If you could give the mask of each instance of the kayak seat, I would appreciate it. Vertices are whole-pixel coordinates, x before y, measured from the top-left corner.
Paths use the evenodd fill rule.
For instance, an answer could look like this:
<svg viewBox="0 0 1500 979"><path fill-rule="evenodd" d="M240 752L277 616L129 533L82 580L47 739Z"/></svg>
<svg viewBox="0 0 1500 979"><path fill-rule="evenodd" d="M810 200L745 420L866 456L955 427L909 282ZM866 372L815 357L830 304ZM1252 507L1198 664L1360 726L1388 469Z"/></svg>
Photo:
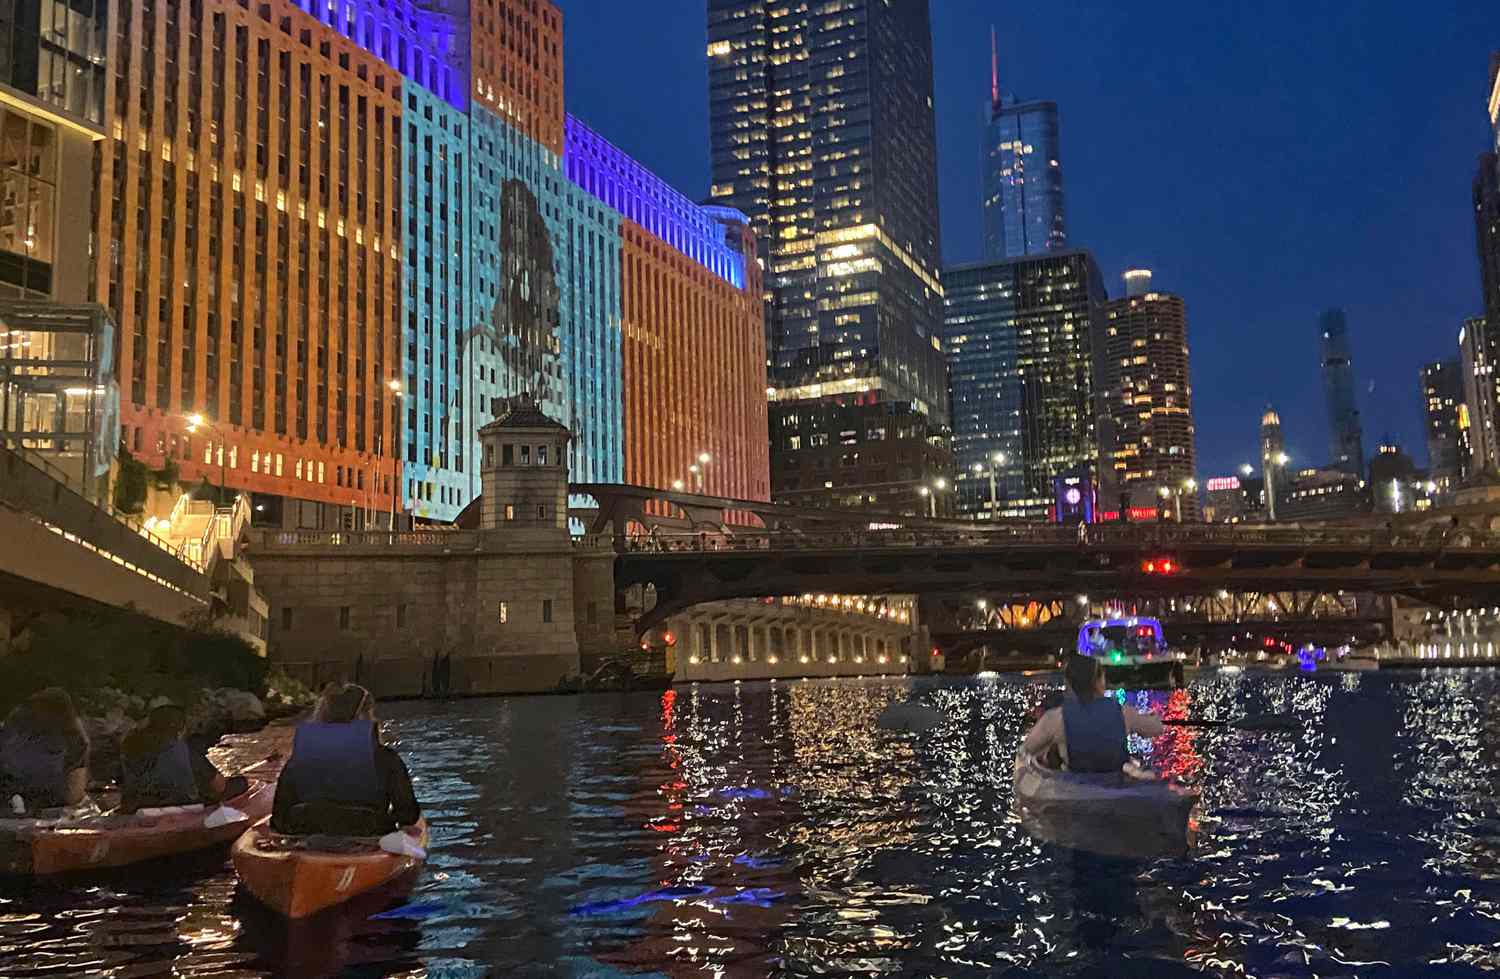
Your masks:
<svg viewBox="0 0 1500 979"><path fill-rule="evenodd" d="M279 833L297 836L322 835L340 837L379 837L394 828L389 815L368 806L320 801L315 801L292 806L287 815L285 826L273 824L273 828Z"/></svg>
<svg viewBox="0 0 1500 979"><path fill-rule="evenodd" d="M308 852L342 854L380 853L378 842L372 839L322 834L296 835L261 835L253 842L258 851L269 853L288 852Z"/></svg>

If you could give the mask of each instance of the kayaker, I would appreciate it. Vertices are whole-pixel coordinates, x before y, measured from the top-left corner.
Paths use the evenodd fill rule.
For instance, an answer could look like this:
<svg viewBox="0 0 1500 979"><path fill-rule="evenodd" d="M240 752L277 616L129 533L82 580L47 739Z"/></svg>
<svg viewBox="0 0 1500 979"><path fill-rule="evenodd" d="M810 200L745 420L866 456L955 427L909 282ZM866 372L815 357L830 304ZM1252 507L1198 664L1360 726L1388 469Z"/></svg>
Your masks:
<svg viewBox="0 0 1500 979"><path fill-rule="evenodd" d="M121 746L121 772L122 810L133 813L141 808L178 806L216 802L243 793L248 783L242 776L226 778L201 751L190 746L184 738L187 716L181 705L169 698L160 697L152 701L146 723L123 739Z"/></svg>
<svg viewBox="0 0 1500 979"><path fill-rule="evenodd" d="M23 815L43 809L76 806L85 799L88 782L89 740L69 694L61 688L51 687L34 693L10 713L0 734L0 789L12 815Z"/></svg>
<svg viewBox="0 0 1500 979"><path fill-rule="evenodd" d="M1067 770L1078 772L1119 772L1130 759L1126 747L1126 733L1150 738L1162 734L1163 724L1156 715L1139 713L1106 696L1103 665L1093 657L1071 654L1064 670L1068 689L1072 696L1065 697L1062 705L1046 711L1028 734L1022 747L1023 752L1036 758L1044 758L1055 748Z"/></svg>
<svg viewBox="0 0 1500 979"><path fill-rule="evenodd" d="M406 766L396 751L380 743L373 698L361 685L348 683L331 685L324 691L312 720L298 726L290 757L278 780L271 827L281 833L297 835L320 834L355 836L381 836L399 827L414 832L421 815Z"/></svg>

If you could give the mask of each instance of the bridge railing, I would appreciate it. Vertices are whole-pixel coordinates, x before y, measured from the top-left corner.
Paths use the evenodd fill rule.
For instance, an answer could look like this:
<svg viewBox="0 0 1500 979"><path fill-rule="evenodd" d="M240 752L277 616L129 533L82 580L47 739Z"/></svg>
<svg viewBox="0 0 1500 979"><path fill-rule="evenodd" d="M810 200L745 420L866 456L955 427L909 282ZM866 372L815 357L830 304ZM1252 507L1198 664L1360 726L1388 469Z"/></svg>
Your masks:
<svg viewBox="0 0 1500 979"><path fill-rule="evenodd" d="M261 530L255 538L261 550L307 550L340 549L473 551L483 550L486 546L516 540L514 533L502 530L434 530L384 531ZM574 550L613 550L614 536L608 533L572 537L571 543Z"/></svg>
<svg viewBox="0 0 1500 979"><path fill-rule="evenodd" d="M1127 524L1114 526L1096 525L1081 528L1056 525L1017 525L963 529L907 529L796 531L738 531L731 535L707 533L637 535L620 541L623 551L635 553L723 552L793 550L958 547L967 548L1026 546L1122 547L1152 549L1213 545L1241 547L1265 546L1283 548L1324 547L1358 550L1385 548L1500 549L1500 536L1470 529L1421 533L1359 528L1247 527L1236 525Z"/></svg>

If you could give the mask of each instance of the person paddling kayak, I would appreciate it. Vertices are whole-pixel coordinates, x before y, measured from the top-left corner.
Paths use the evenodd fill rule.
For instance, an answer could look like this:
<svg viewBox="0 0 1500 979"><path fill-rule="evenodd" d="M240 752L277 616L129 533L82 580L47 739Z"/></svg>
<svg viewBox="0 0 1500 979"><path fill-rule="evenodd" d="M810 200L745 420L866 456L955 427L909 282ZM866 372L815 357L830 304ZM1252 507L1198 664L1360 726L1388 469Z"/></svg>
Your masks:
<svg viewBox="0 0 1500 979"><path fill-rule="evenodd" d="M0 734L0 789L12 815L26 815L42 809L76 806L85 800L88 782L89 740L69 694L64 689L53 687L36 692L10 713Z"/></svg>
<svg viewBox="0 0 1500 979"><path fill-rule="evenodd" d="M1062 705L1046 711L1028 734L1022 746L1022 753L1038 759L1046 758L1054 748L1068 771L1098 773L1119 772L1130 759L1126 746L1126 733L1155 738L1163 732L1163 724L1156 715L1139 713L1106 696L1102 664L1094 658L1073 653L1066 662L1065 675L1068 690Z"/></svg>
<svg viewBox="0 0 1500 979"><path fill-rule="evenodd" d="M422 817L408 771L398 753L380 743L373 698L363 686L349 683L329 685L322 695L312 720L297 726L291 756L279 777L270 827L277 832L292 835L326 834L350 836L381 836L399 827L411 831Z"/></svg>
<svg viewBox="0 0 1500 979"><path fill-rule="evenodd" d="M184 738L187 714L177 702L165 697L154 699L145 724L122 739L120 756L121 810L131 814L142 808L174 807L217 802L243 793L249 785L243 776L226 778L201 751L190 746Z"/></svg>

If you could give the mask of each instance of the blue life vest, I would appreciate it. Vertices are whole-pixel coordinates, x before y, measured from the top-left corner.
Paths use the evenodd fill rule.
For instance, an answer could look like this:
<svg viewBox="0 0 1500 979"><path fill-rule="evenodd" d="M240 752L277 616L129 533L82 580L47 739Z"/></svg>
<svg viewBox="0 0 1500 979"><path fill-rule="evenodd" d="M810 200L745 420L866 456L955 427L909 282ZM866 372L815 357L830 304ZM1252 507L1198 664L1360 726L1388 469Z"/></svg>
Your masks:
<svg viewBox="0 0 1500 979"><path fill-rule="evenodd" d="M291 787L300 803L324 802L350 806L367 806L383 814L388 811L389 804L376 763L376 738L373 720L358 720L346 723L304 723L297 727L291 756L279 778Z"/></svg>
<svg viewBox="0 0 1500 979"><path fill-rule="evenodd" d="M192 805L200 801L200 793L193 770L191 752L186 742L179 738L169 742L158 754L146 756L122 756L122 794L132 807Z"/></svg>
<svg viewBox="0 0 1500 979"><path fill-rule="evenodd" d="M1126 732L1123 709L1113 698L1105 696L1084 703L1075 698L1066 699L1062 707L1067 751L1068 767L1069 771L1098 773L1119 772L1129 758L1126 748Z"/></svg>
<svg viewBox="0 0 1500 979"><path fill-rule="evenodd" d="M31 808L47 808L66 804L67 778L66 759L67 741L60 735L36 733L11 725L0 732L0 770L5 777L7 791L20 794Z"/></svg>

